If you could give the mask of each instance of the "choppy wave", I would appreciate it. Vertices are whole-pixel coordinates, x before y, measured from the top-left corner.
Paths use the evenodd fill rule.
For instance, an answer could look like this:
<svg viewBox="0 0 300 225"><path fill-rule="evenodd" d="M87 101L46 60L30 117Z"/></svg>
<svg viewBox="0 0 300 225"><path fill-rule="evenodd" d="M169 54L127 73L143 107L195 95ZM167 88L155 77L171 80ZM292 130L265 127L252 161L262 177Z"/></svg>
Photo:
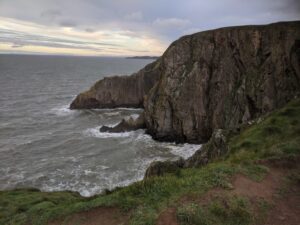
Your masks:
<svg viewBox="0 0 300 225"><path fill-rule="evenodd" d="M69 104L65 104L67 105L64 105L52 108L50 111L52 113L58 116L68 116L75 113L77 111L71 110L70 111Z"/></svg>
<svg viewBox="0 0 300 225"><path fill-rule="evenodd" d="M145 109L141 108L130 108L118 107L116 108L111 108L97 109L93 109L94 111L103 112L115 112L130 111L137 112L141 112Z"/></svg>
<svg viewBox="0 0 300 225"><path fill-rule="evenodd" d="M139 114L134 113L136 114L132 114L130 115L125 117L126 120L131 119L131 118L135 120L141 115Z"/></svg>
<svg viewBox="0 0 300 225"><path fill-rule="evenodd" d="M112 112L105 112L104 115L109 116L116 116L120 115L120 111L114 111Z"/></svg>
<svg viewBox="0 0 300 225"><path fill-rule="evenodd" d="M201 145L191 144L181 144L177 145L173 145L169 146L171 150L171 152L175 155L179 156L185 159L186 159L192 156L195 152L201 148Z"/></svg>
<svg viewBox="0 0 300 225"><path fill-rule="evenodd" d="M144 143L146 145L150 146L154 146L163 147L169 149L171 153L175 155L183 158L186 159L193 155L196 151L200 149L202 145L198 144L187 144L189 143L181 144L176 144L175 142L171 143L167 142L160 142L153 140L151 136L147 134L143 133L138 133L140 134L136 137L135 141L139 141Z"/></svg>

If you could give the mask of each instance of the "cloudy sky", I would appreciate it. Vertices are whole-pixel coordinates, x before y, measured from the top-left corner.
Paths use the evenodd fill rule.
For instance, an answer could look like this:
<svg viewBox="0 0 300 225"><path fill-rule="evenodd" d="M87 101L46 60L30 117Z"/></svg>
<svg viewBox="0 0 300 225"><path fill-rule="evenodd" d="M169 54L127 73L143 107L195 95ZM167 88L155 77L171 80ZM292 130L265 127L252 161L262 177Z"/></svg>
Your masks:
<svg viewBox="0 0 300 225"><path fill-rule="evenodd" d="M176 0L0 0L0 53L56 54L115 56L142 55L161 55L170 43L183 35L205 30L226 26L253 24L262 24L280 21L295 20L300 20L300 1L296 0Z"/></svg>

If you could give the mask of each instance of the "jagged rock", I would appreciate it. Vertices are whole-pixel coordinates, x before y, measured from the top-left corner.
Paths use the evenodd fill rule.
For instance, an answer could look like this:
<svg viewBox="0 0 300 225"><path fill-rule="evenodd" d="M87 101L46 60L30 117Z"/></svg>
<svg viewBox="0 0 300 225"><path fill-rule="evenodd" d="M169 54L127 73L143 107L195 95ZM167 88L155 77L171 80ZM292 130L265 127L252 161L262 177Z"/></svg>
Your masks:
<svg viewBox="0 0 300 225"><path fill-rule="evenodd" d="M183 168L187 168L200 167L205 165L221 156L226 154L228 151L228 146L227 144L229 137L237 131L227 131L219 129L214 132L209 141L205 144L190 157L185 160L181 158L175 161L158 161L152 162L146 171L144 178L147 178L155 176L160 176L166 173L176 173L179 169Z"/></svg>
<svg viewBox="0 0 300 225"><path fill-rule="evenodd" d="M144 103L147 132L159 140L196 143L206 142L210 137L215 129L231 129L284 105L296 95L299 95L300 87L300 21L296 22L285 22L260 26L247 26L223 28L194 34L183 37L171 44L161 58L160 66L162 73L158 83L149 92Z"/></svg>
<svg viewBox="0 0 300 225"><path fill-rule="evenodd" d="M145 124L144 115L143 113L137 118L130 117L127 119L122 119L122 121L120 123L113 127L106 126L102 126L100 129L100 132L121 133L120 132L132 131L145 128Z"/></svg>
<svg viewBox="0 0 300 225"><path fill-rule="evenodd" d="M186 160L185 159L184 167L186 168L195 167L199 167L205 165L215 159L227 153L228 149L227 143L230 132L220 129L216 129L213 133L209 141L200 148L202 149L197 150L191 157Z"/></svg>
<svg viewBox="0 0 300 225"><path fill-rule="evenodd" d="M184 163L184 159L182 158L178 159L180 160L172 161L167 161L161 162L163 161L158 161L152 162L145 172L145 174L144 178L147 178L155 176L161 176L167 173L176 173L179 169L183 167Z"/></svg>
<svg viewBox="0 0 300 225"><path fill-rule="evenodd" d="M78 95L75 99L70 105L70 109L80 109L103 108L130 107L138 108L143 107L143 98L149 91L157 81L160 75L159 68L160 61L159 59L154 62L148 65L143 69L136 73L130 76L117 76L107 77L95 83L89 90Z"/></svg>

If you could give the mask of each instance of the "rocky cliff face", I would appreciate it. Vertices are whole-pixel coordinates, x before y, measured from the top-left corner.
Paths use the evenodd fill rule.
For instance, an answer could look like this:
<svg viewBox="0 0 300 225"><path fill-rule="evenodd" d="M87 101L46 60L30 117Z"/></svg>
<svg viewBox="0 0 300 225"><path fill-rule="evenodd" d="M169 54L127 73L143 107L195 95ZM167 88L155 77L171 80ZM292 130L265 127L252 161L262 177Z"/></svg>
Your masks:
<svg viewBox="0 0 300 225"><path fill-rule="evenodd" d="M160 70L159 64L160 60L158 59L157 61L148 65L143 69L136 73L130 76L119 76L107 77L99 81L92 86L89 90L78 95L75 99L70 106L71 109L79 109L102 108L129 107L134 107L136 108L143 107L143 98L149 91L158 80L160 75Z"/></svg>
<svg viewBox="0 0 300 225"><path fill-rule="evenodd" d="M285 22L263 26L246 26L225 28L202 32L183 37L171 44L162 57L160 65L161 76L158 82L149 92L144 102L146 125L149 133L156 139L183 142L192 142L199 143L207 141L215 129L223 129L232 128L281 106L300 92L300 22Z"/></svg>
<svg viewBox="0 0 300 225"><path fill-rule="evenodd" d="M200 143L206 142L216 129L231 129L270 111L282 106L296 95L299 95L300 87L300 21L295 22L285 22L260 26L247 26L223 28L199 33L183 37L171 44L162 57L132 76L106 78L98 82L88 91L79 95L71 105L71 109L82 108L140 107L144 105L145 123L148 131L155 139L170 141Z"/></svg>

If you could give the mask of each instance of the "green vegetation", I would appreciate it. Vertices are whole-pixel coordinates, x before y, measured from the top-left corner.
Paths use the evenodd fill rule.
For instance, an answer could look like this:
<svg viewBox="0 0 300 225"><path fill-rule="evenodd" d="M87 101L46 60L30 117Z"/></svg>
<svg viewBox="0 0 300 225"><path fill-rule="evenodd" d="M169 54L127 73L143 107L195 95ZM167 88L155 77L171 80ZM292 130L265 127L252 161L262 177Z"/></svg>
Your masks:
<svg viewBox="0 0 300 225"><path fill-rule="evenodd" d="M268 171L268 168L257 164L257 160L273 158L289 158L294 157L300 153L300 100L294 100L281 110L277 111L243 131L239 135L232 137L229 143L229 153L221 159L202 168L183 169L174 174L169 174L162 177L156 177L141 181L124 188L117 188L109 193L88 198L83 198L76 193L68 192L62 192L44 193L34 189L4 191L0 192L0 224L6 225L31 224L45 224L54 219L61 217L65 218L72 213L91 209L100 206L116 206L131 214L130 224L146 225L154 224L160 212L167 207L176 203L182 196L191 195L201 195L215 187L231 189L230 177L238 173L242 173L256 180L261 180ZM256 219L253 215L253 207L246 198L230 197L224 201L216 200L205 207L194 204L180 206L177 211L178 219L184 224L253 224ZM265 203L260 206L267 208Z"/></svg>
<svg viewBox="0 0 300 225"><path fill-rule="evenodd" d="M233 196L222 196L211 200L207 205L201 205L193 203L181 206L177 208L177 217L179 222L183 225L243 225L258 224L264 218L265 214L270 207L268 203L262 200L257 202L256 205L251 204L249 200L245 197ZM258 216L254 214L255 209L258 213Z"/></svg>
<svg viewBox="0 0 300 225"><path fill-rule="evenodd" d="M229 145L230 152L227 156L228 160L233 163L241 163L246 164L254 161L255 160L267 158L273 158L292 157L300 153L300 101L298 99L291 102L284 108L273 113L267 117L261 122L250 127L239 135L233 137Z"/></svg>
<svg viewBox="0 0 300 225"><path fill-rule="evenodd" d="M177 212L177 216L182 225L187 225L235 225L237 224L242 225L246 225L250 224L255 221L252 215L251 210L251 206L246 198L236 197L227 198L219 199L211 201L207 207L202 207L198 205L193 203L186 206L185 205L178 208Z"/></svg>

